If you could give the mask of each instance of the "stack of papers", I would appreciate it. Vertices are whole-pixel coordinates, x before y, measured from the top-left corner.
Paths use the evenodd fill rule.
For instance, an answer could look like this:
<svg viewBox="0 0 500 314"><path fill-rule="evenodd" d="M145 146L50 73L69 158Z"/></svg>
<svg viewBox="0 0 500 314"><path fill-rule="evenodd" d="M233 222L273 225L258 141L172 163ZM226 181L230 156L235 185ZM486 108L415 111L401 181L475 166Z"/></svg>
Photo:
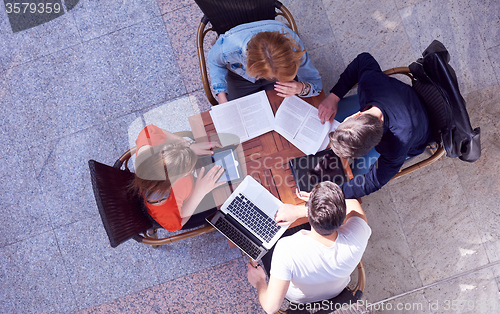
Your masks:
<svg viewBox="0 0 500 314"><path fill-rule="evenodd" d="M338 127L339 122L329 123L321 124L317 109L298 97L294 96L285 98L274 117L270 104L264 91L257 93L234 100L214 107L210 112L213 122L218 133L228 133L238 135L243 143L244 142L251 139L273 130L277 132L307 155L313 154L321 150L326 149L329 143L328 134ZM224 145L227 143L220 143Z"/></svg>

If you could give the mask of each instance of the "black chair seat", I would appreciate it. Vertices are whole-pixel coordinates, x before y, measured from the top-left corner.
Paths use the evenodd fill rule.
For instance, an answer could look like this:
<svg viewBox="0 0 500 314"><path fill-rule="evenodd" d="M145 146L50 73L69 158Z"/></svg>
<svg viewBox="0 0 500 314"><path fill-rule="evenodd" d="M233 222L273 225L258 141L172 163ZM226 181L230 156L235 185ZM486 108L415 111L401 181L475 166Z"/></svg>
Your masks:
<svg viewBox="0 0 500 314"><path fill-rule="evenodd" d="M275 10L275 4L276 0L195 0L195 1L212 25L212 29L218 33L219 35L238 25L261 20L274 19L276 15Z"/></svg>
<svg viewBox="0 0 500 314"><path fill-rule="evenodd" d="M98 209L105 229L112 247L116 247L120 244L130 239L135 237L153 227L151 221L144 215L142 207L143 201L141 197L130 191L129 186L135 175L129 171L115 168L90 159L89 165L94 193Z"/></svg>

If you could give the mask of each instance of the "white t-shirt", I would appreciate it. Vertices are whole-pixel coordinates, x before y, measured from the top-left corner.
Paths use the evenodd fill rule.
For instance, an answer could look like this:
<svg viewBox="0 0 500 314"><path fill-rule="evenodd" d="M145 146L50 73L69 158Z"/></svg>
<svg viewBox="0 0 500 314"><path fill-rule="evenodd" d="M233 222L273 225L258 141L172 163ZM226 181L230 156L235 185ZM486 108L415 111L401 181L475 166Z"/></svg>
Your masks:
<svg viewBox="0 0 500 314"><path fill-rule="evenodd" d="M288 300L298 303L305 303L319 301L335 297L346 287L350 280L350 275L354 270L361 259L371 233L371 229L365 221L358 217L351 217L337 230L338 235L333 246L328 247L306 235L311 231L302 230L290 236L280 239L276 245L272 258L271 267L271 276L280 280L291 281L286 296Z"/></svg>

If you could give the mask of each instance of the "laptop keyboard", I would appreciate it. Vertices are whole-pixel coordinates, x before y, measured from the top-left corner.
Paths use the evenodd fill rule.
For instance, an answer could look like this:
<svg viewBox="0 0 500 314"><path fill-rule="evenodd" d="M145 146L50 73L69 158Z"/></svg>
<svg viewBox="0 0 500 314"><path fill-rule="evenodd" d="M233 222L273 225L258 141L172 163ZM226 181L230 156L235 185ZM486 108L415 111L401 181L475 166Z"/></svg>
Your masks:
<svg viewBox="0 0 500 314"><path fill-rule="evenodd" d="M233 226L224 219L218 219L214 224L215 227L228 237L232 241L242 250L256 261L261 251L259 247L258 247L246 237L242 235L240 231Z"/></svg>
<svg viewBox="0 0 500 314"><path fill-rule="evenodd" d="M246 224L252 232L259 235L263 239L268 243L276 234L279 231L280 227L276 226L276 222L259 209L256 205L243 195L240 194L229 204L228 209L233 215L233 216L237 217Z"/></svg>

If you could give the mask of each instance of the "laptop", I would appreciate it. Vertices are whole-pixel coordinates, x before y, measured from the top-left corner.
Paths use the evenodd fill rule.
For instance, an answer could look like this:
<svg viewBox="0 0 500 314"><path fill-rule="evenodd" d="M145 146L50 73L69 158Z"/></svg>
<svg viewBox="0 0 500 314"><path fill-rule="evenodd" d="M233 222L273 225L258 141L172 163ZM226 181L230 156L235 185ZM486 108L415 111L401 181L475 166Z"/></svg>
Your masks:
<svg viewBox="0 0 500 314"><path fill-rule="evenodd" d="M248 174L221 207L221 209L205 220L213 226L251 258L256 261L260 260L274 245L286 230L289 226L276 226L274 219L275 214L283 203L273 195Z"/></svg>

